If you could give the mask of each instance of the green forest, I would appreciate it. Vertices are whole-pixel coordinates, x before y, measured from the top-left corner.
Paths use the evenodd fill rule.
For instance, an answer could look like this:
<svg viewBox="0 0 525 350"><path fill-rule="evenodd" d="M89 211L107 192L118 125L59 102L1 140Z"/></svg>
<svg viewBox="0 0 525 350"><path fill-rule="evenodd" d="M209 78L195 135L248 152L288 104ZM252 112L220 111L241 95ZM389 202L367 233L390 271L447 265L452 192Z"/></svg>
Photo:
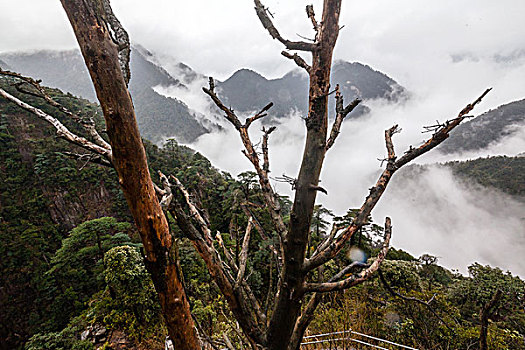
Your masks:
<svg viewBox="0 0 525 350"><path fill-rule="evenodd" d="M0 99L0 252L4 258L0 262L2 277L0 291L0 343L2 349L163 349L167 332L152 281L143 262L144 251L113 169L91 164L89 160L70 156L69 152L81 152L57 137L53 128L8 101ZM324 296L306 334L328 333L349 329L420 349L467 349L476 347L484 318L488 319L488 343L490 349L525 349L525 282L509 272L476 263L468 267L468 277L441 267L437 257L426 255L415 257L400 249L391 248L377 275L357 287ZM259 225L269 234L265 237L255 234L251 239L245 278L265 311L272 310L278 275L270 247L279 245L254 172L245 172L234 176L218 170L202 155L169 139L162 149L144 140L150 171L159 184L158 171L176 176L207 211L205 215L214 232L221 232L225 249L216 248L239 263L243 242L243 232L248 220L242 202L249 202ZM185 289L197 329L217 348L245 349L249 345L218 287L188 239L168 213L172 235L175 240ZM524 190L525 158L493 157L465 162L447 163L459 177L501 190L523 200ZM316 271L315 278L330 277L355 259L352 250L358 247L366 259L377 255L383 227L369 217L367 222L351 240L343 255ZM316 205L306 255L312 255L316 246L330 234L330 221L343 225L352 221L358 211L351 209L342 217L337 217L327 208ZM100 127L103 123L98 106L50 88L48 93L69 109L80 115L94 117ZM24 96L25 101L55 116L73 130L81 132L76 124L36 97ZM291 200L281 196L280 203L286 224L290 219ZM10 79L0 79L0 88L16 94Z"/></svg>

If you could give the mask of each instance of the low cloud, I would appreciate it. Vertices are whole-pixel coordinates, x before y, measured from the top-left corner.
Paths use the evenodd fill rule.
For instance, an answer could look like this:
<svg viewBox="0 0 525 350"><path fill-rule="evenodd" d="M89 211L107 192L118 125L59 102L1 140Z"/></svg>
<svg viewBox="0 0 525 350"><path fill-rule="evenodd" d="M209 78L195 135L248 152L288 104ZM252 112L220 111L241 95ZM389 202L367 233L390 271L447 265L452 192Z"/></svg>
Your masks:
<svg viewBox="0 0 525 350"><path fill-rule="evenodd" d="M458 179L445 167L431 166L427 170L413 176L406 172L396 174L385 195L373 213L373 219L381 225L385 216L391 216L394 224L393 244L418 256L424 253L436 255L445 266L465 272L468 265L476 261L501 267L524 276L525 265L512 257L525 255L525 241L524 222L525 204L497 191L466 183ZM401 154L411 145L415 147L431 135L421 133L422 125L430 125L437 119L443 120L454 117L468 103L463 96L457 97L440 95L424 98L416 96L404 104L391 104L382 100L366 101L372 112L363 117L346 121L335 145L327 154L326 160L321 176L322 186L328 190L328 196L319 193L318 202L331 209L338 215L344 214L348 208L359 207L368 193L368 189L374 184L381 171L379 159L386 157L383 135L384 130L397 123L404 130L393 138L397 153ZM274 178L285 174L295 178L299 168L305 136L305 126L300 114L291 112L286 118L281 119L269 141L272 182L278 192L292 196L292 192L289 184L277 182ZM235 129L223 121L223 129L202 136L191 146L207 156L215 166L236 175L243 171L252 170L250 162L241 154L242 144ZM486 149L468 154L443 155L435 150L417 161L421 164L429 164L457 159L466 159L495 154L517 154L524 144L525 127L512 126L516 129L511 136L491 145ZM191 99L190 107L203 112L212 110L209 100ZM250 134L254 143L258 143L262 135L260 121L250 127ZM213 121L222 118L220 114L210 117L209 111L206 115ZM443 107L443 100L450 101L451 106ZM480 110L488 109L486 104L482 104Z"/></svg>
<svg viewBox="0 0 525 350"><path fill-rule="evenodd" d="M488 189L474 183L458 180L449 169L442 166L431 166L415 176L411 176L408 170L394 178L382 201L373 216L378 219L387 215L392 217L393 225L393 244L418 256L427 253L440 257L440 262L450 268L459 269L461 273L466 273L466 267L474 262L496 266L525 277L525 261L519 257L525 255L525 203L515 200L510 196L493 189Z"/></svg>

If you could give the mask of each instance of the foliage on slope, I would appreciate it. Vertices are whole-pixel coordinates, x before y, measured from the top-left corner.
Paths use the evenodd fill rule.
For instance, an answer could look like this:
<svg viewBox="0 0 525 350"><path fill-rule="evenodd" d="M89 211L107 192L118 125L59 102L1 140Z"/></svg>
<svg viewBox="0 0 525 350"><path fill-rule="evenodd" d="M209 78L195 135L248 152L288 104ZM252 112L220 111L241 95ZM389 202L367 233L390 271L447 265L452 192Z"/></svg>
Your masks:
<svg viewBox="0 0 525 350"><path fill-rule="evenodd" d="M445 163L445 166L450 167L455 175L466 180L472 180L485 187L492 187L514 196L521 197L525 197L525 157L514 157L498 156L496 157L480 158L473 160L469 160L460 162L458 161Z"/></svg>

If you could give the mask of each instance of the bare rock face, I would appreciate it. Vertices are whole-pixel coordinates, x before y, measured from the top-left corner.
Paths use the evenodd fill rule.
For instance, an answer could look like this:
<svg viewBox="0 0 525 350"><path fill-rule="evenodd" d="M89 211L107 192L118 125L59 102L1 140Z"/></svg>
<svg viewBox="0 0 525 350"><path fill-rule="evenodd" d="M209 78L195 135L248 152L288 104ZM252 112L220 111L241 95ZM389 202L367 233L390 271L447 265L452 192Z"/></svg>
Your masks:
<svg viewBox="0 0 525 350"><path fill-rule="evenodd" d="M104 327L100 325L94 325L90 326L83 331L80 336L81 340L89 340L94 344L96 349L99 349L103 347L107 349L123 350L128 349L143 349L139 346L136 346L132 341L128 339L127 335L123 332L116 330L108 330Z"/></svg>

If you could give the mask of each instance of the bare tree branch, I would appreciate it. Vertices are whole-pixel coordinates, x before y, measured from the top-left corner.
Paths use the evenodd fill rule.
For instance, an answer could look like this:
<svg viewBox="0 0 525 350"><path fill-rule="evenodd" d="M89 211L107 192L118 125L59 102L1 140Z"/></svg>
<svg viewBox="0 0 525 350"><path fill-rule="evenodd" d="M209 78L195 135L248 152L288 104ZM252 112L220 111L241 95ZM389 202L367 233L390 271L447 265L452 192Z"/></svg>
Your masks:
<svg viewBox="0 0 525 350"><path fill-rule="evenodd" d="M35 80L30 77L24 76L18 73L0 69L0 75L10 76L21 80L20 83L15 84L15 88L20 92L35 97L44 99L49 104L68 116L84 128L93 139L96 144L110 151L111 151L111 146L103 139L95 128L95 124L93 119L79 116L77 114L73 113L61 104L52 98L40 84L41 80ZM23 84L27 84L33 87L38 93L35 93L25 89L21 89Z"/></svg>
<svg viewBox="0 0 525 350"><path fill-rule="evenodd" d="M270 172L269 167L269 161L268 142L269 136L276 128L277 127L273 126L268 129L267 130L264 126L262 129L263 133L262 145L263 157L263 171L267 174Z"/></svg>
<svg viewBox="0 0 525 350"><path fill-rule="evenodd" d="M469 104L459 113L457 117L451 120L447 121L445 125L436 132L431 138L418 148L415 148L410 151L405 153L395 164L396 168L399 168L417 157L425 153L434 148L444 141L445 139L449 137L449 133L465 119L468 118L468 113L472 111L475 106L482 101L482 100L493 88L489 88L484 91L484 93L476 99L473 103Z"/></svg>
<svg viewBox="0 0 525 350"><path fill-rule="evenodd" d="M319 30L319 26L315 18L315 13L313 7L313 5L307 5L306 8L306 12L308 17L311 21L313 26L313 28L316 33L316 40L317 38L317 34Z"/></svg>
<svg viewBox="0 0 525 350"><path fill-rule="evenodd" d="M230 309L236 318L240 323L246 336L260 344L265 344L265 335L263 331L266 326L266 317L262 312L258 303L246 282L242 281L240 286L235 287L235 280L230 271L236 272L236 267L231 256L231 260L229 265L222 261L221 257L213 246L208 244L202 234L193 225L190 218L184 211L178 202L173 201L171 207L174 212L174 216L181 230L186 233L194 245L197 251L204 261L210 274L224 296ZM219 234L218 239L224 250L224 244ZM225 250L225 255L230 253ZM226 270L224 266L230 267Z"/></svg>
<svg viewBox="0 0 525 350"><path fill-rule="evenodd" d="M213 77L209 77L209 88L202 88L205 93L210 96L210 97L216 105L218 107L225 113L225 118L232 123L237 130L240 130L243 126L238 118L232 109L225 106L216 94L214 89L215 85Z"/></svg>
<svg viewBox="0 0 525 350"><path fill-rule="evenodd" d="M246 319L250 313L257 324L257 328L260 333L262 328L266 323L266 317L262 311L258 302L246 281L243 280L244 271L241 275L239 268L236 264L231 253L223 242L221 234L217 232L216 238L223 251L228 263L224 263L213 246L210 228L191 199L189 193L182 184L175 176L171 175L175 185L183 195L188 206L191 216L199 225L202 235L194 228L189 219L184 212L179 206L175 205L177 223L178 222L184 232L192 232L189 237L204 260L210 273L226 298L231 309L243 322L247 322ZM247 227L246 252L246 256L248 247L251 228L254 222L249 221L249 231ZM245 325L253 328L249 331L245 330L249 336L254 337L254 326L249 323ZM224 270L223 266L228 267L233 273L237 273L237 280L231 274ZM244 270L246 267L246 262L244 262ZM245 245L243 242L243 250Z"/></svg>
<svg viewBox="0 0 525 350"><path fill-rule="evenodd" d="M274 25L271 19L268 14L268 9L258 0L254 0L256 13L260 20L263 26L269 33L273 39L276 39L282 43L289 50L313 51L317 48L316 44L299 41L295 42L284 39Z"/></svg>
<svg viewBox="0 0 525 350"><path fill-rule="evenodd" d="M286 51L282 51L281 54L285 57L294 61L299 67L304 68L309 74L311 70L310 64L309 66L304 59L296 53L293 54L293 55L289 53Z"/></svg>
<svg viewBox="0 0 525 350"><path fill-rule="evenodd" d="M253 224L259 234L264 241L269 241L270 237L266 233L264 229L261 224L257 218L252 212L245 204L241 204L241 207L247 217L253 218ZM275 259L278 272L282 265L283 253L282 248L280 253L273 244L269 244L268 246L272 252ZM280 246L282 247L282 243Z"/></svg>
<svg viewBox="0 0 525 350"><path fill-rule="evenodd" d="M388 253L392 229L391 228L391 221L388 216L385 221L385 238L381 249L378 255L372 264L367 269L356 275L352 275L349 277L339 281L320 283L305 283L304 290L306 292L318 292L322 293L347 289L364 282L378 269ZM333 278L335 279L341 277L349 271L345 268ZM347 267L350 268L351 264Z"/></svg>
<svg viewBox="0 0 525 350"><path fill-rule="evenodd" d="M253 219L254 218L250 217L247 225L245 234L243 240L241 253L239 259L239 267L237 276L236 281L236 285L239 285L244 277L245 272L247 263L248 252L250 240L251 232L253 225Z"/></svg>
<svg viewBox="0 0 525 350"><path fill-rule="evenodd" d="M389 156L393 156L393 158L389 158L387 167L382 173L375 185L371 188L369 193L353 221L334 241L323 250L319 252L316 256L306 260L303 268L307 271L312 270L328 261L337 255L355 232L367 222L367 218L381 197L394 173L400 168L412 160L436 147L448 137L450 132L466 118L468 113L474 108L491 89L487 89L482 95L471 104L467 105L459 114L458 117L448 122L447 125L435 133L431 138L418 148L412 148L403 155L400 159L396 160L391 138L393 134L397 133L399 130L396 125L385 132L385 141Z"/></svg>
<svg viewBox="0 0 525 350"><path fill-rule="evenodd" d="M49 115L41 110L26 103L13 96L2 89L0 89L0 95L10 101L16 104L20 107L52 125L56 130L58 136L78 146L102 156L111 162L112 160L112 155L111 148L109 149L98 145L84 138L73 133L57 119Z"/></svg>
<svg viewBox="0 0 525 350"><path fill-rule="evenodd" d="M355 98L351 103L344 107L344 100L342 94L341 94L339 85L336 85L336 97L335 95L336 103L336 117L331 130L330 135L326 143L326 150L330 149L333 145L338 135L339 135L342 123L348 114L356 108L362 100Z"/></svg>
<svg viewBox="0 0 525 350"><path fill-rule="evenodd" d="M209 88L203 88L203 90L214 102L220 109L226 113L225 118L233 124L238 131L245 148L243 151L244 155L248 158L254 167L257 174L263 195L264 200L269 210L271 219L278 234L282 237L286 234L287 229L281 216L281 209L278 197L273 190L270 184L268 176L261 165L258 155L248 134L248 128L252 122L247 121L243 126L239 120L239 119L232 109L225 106L215 93L214 88L215 84L213 78L209 78ZM260 111L261 115L273 105L269 104Z"/></svg>
<svg viewBox="0 0 525 350"><path fill-rule="evenodd" d="M263 107L261 111L260 111L255 115L253 117L247 118L243 127L246 128L248 128L252 123L253 122L261 118L266 116L267 114L266 112L273 106L273 102L271 102L264 107Z"/></svg>
<svg viewBox="0 0 525 350"><path fill-rule="evenodd" d="M168 178L160 171L158 171L159 176L162 184L163 186L163 192L161 197L160 204L163 210L168 210L169 207L173 198L173 194L171 189L171 185L169 182Z"/></svg>
<svg viewBox="0 0 525 350"><path fill-rule="evenodd" d="M220 232L217 232L215 237L220 246L223 250L223 254L224 254L230 269L235 273L238 274L238 267L233 257L233 253L231 251L226 245L224 241Z"/></svg>
<svg viewBox="0 0 525 350"><path fill-rule="evenodd" d="M200 228L204 235L205 242L209 247L213 247L213 241L211 231L208 225L204 219L201 215L197 207L193 203L189 193L179 180L175 176L171 175L170 177L174 182L175 185L183 195L187 204L192 218L196 220Z"/></svg>

